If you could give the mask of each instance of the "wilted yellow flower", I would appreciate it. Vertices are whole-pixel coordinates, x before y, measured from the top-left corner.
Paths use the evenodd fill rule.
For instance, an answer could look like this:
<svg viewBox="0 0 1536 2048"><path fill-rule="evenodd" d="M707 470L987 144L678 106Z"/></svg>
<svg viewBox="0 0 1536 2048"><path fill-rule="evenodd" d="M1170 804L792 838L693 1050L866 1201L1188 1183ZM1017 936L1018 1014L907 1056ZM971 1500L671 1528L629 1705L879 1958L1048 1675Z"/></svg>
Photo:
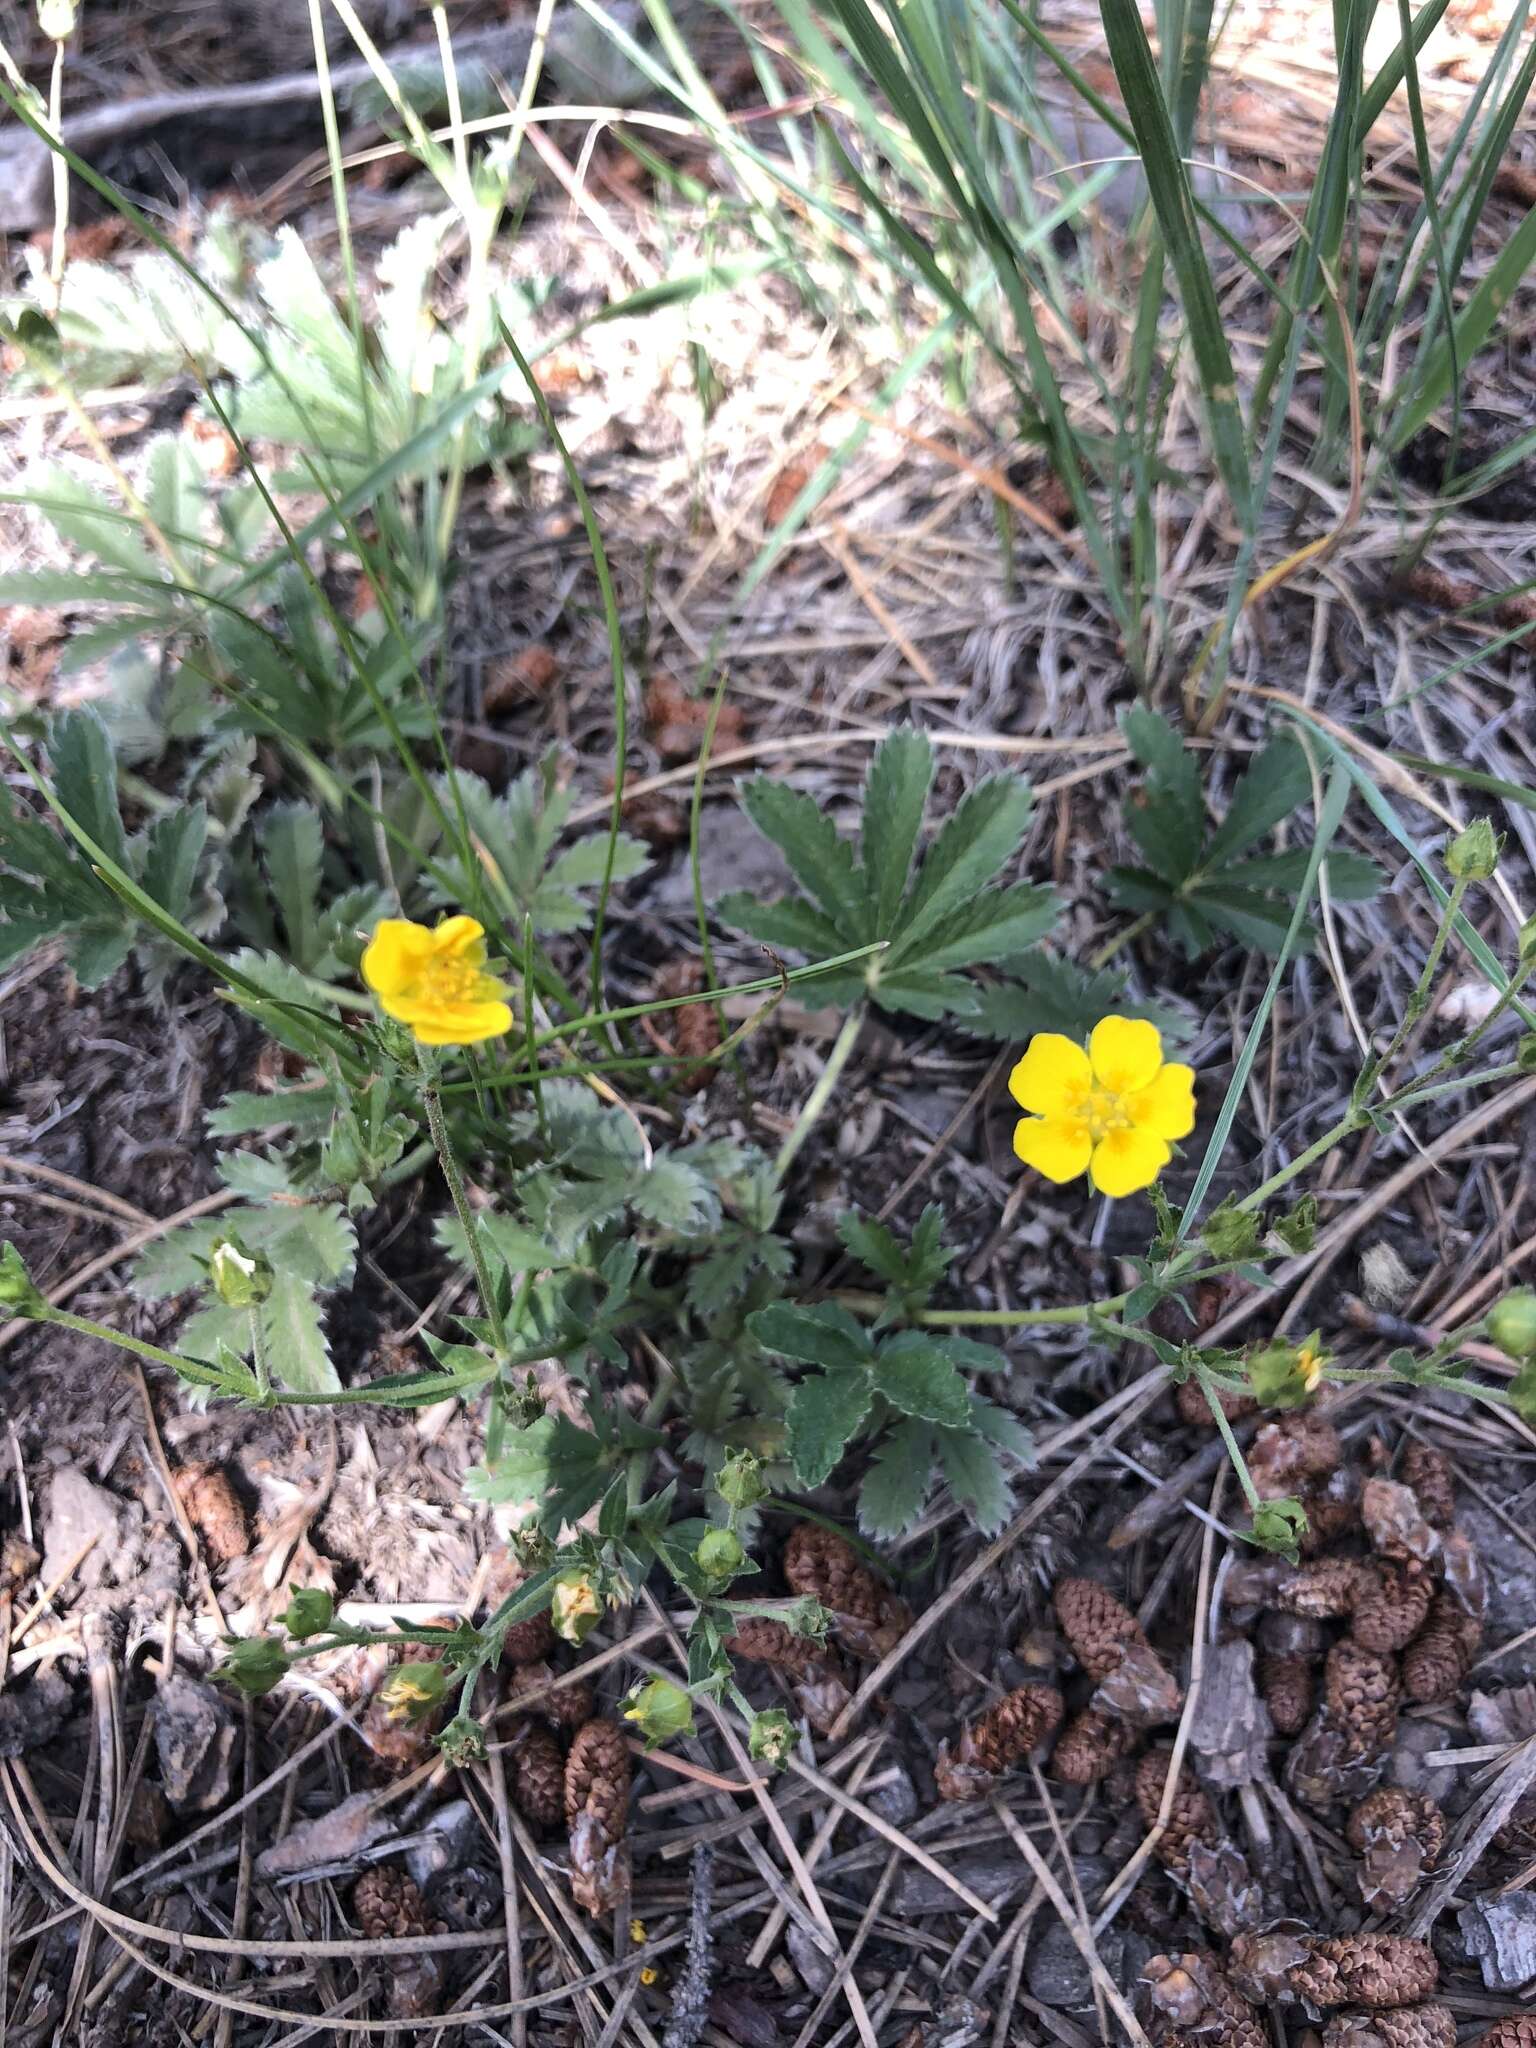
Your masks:
<svg viewBox="0 0 1536 2048"><path fill-rule="evenodd" d="M380 1687L380 1697L387 1720L393 1724L420 1721L437 1708L445 1697L447 1686L447 1674L442 1664L437 1662L413 1662L399 1665L386 1675Z"/></svg>
<svg viewBox="0 0 1536 2048"><path fill-rule="evenodd" d="M364 981L378 996L387 1015L409 1026L418 1042L425 1045L467 1045L505 1034L513 1023L506 985L485 970L486 945L483 925L471 917L460 915L443 920L434 930L403 918L381 920L360 962Z"/></svg>
<svg viewBox="0 0 1536 2048"><path fill-rule="evenodd" d="M579 1646L601 1617L602 1603L596 1588L586 1574L577 1569L562 1574L553 1587L550 1612L553 1628L562 1639Z"/></svg>
<svg viewBox="0 0 1536 2048"><path fill-rule="evenodd" d="M1163 1061L1160 1033L1150 1022L1117 1016L1104 1017L1094 1028L1087 1049L1059 1033L1037 1034L1010 1074L1010 1092L1028 1115L1015 1127L1014 1146L1018 1157L1053 1182L1064 1183L1087 1171L1099 1193L1119 1198L1150 1186L1170 1161L1172 1142L1188 1136L1195 1124L1192 1068Z"/></svg>

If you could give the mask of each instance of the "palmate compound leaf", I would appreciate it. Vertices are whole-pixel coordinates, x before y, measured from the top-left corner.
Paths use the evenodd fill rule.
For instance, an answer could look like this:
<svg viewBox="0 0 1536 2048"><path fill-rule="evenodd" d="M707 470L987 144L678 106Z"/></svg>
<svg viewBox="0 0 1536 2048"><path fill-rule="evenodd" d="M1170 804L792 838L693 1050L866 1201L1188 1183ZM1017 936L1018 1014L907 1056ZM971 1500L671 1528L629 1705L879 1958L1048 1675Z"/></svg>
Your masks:
<svg viewBox="0 0 1536 2048"><path fill-rule="evenodd" d="M765 942L821 958L883 939L888 948L856 970L821 981L817 989L830 1002L851 1002L862 986L882 1009L932 1019L974 1011L979 993L958 969L1024 951L1048 930L1056 910L1050 892L1022 884L1007 890L989 886L1021 843L1031 804L1029 788L1015 776L991 776L962 799L913 874L913 859L933 772L932 746L922 734L904 730L888 736L876 752L865 787L860 861L815 800L765 776L753 779L743 790L743 805L758 828L779 847L808 896L764 904L738 891L724 896L716 906L722 917Z"/></svg>
<svg viewBox="0 0 1536 2048"><path fill-rule="evenodd" d="M1141 789L1125 805L1125 823L1151 868L1164 880L1175 887L1193 873L1198 863L1205 834L1205 806L1196 763L1172 725L1158 714L1138 704L1121 714L1120 727L1129 747L1146 771Z"/></svg>

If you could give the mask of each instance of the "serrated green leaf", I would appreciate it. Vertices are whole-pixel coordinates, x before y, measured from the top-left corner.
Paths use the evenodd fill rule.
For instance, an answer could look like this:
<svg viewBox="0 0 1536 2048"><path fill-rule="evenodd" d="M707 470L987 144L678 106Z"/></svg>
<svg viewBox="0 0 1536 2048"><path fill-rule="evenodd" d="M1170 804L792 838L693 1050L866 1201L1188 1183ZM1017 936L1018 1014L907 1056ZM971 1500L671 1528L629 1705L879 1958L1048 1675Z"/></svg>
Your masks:
<svg viewBox="0 0 1536 2048"><path fill-rule="evenodd" d="M904 1283L907 1273L907 1252L886 1225L874 1218L864 1218L850 1211L837 1220L837 1234L849 1252L879 1277L894 1285Z"/></svg>
<svg viewBox="0 0 1536 2048"><path fill-rule="evenodd" d="M159 532L181 547L196 542L200 534L205 493L203 473L189 439L180 433L168 433L158 436L150 446L146 466L145 501Z"/></svg>
<svg viewBox="0 0 1536 2048"><path fill-rule="evenodd" d="M628 1199L637 1213L659 1227L684 1235L697 1234L718 1221L720 1212L718 1197L703 1176L675 1157L657 1153L649 1169L635 1177Z"/></svg>
<svg viewBox="0 0 1536 2048"><path fill-rule="evenodd" d="M331 1359L321 1314L310 1285L291 1270L274 1274L271 1294L260 1309L270 1371L277 1384L293 1392L321 1393L339 1390L340 1381Z"/></svg>
<svg viewBox="0 0 1536 2048"><path fill-rule="evenodd" d="M857 1515L861 1531L876 1540L893 1541L906 1534L920 1516L933 1484L933 1431L924 1423L907 1421L888 1432L874 1454L860 1490Z"/></svg>
<svg viewBox="0 0 1536 2048"><path fill-rule="evenodd" d="M1119 722L1127 743L1147 771L1142 789L1134 793L1123 811L1126 826L1156 873L1175 886L1196 869L1205 832L1205 809L1197 766L1172 726L1158 714L1138 704L1123 712Z"/></svg>
<svg viewBox="0 0 1536 2048"><path fill-rule="evenodd" d="M1059 910L1059 900L1052 890L1031 884L1017 884L1010 888L985 891L970 906L958 912L922 951L921 965L928 974L980 963L991 963L1025 952L1049 933Z"/></svg>
<svg viewBox="0 0 1536 2048"><path fill-rule="evenodd" d="M1220 878L1223 883L1241 888L1274 889L1294 894L1304 882L1311 851L1305 847L1278 854L1253 858L1225 867ZM1323 864L1331 897L1336 901L1367 901L1377 894L1386 880L1374 860L1345 852L1330 853Z"/></svg>
<svg viewBox="0 0 1536 2048"><path fill-rule="evenodd" d="M845 949L843 939L833 921L804 898L791 897L763 903L743 892L730 892L715 901L714 910L722 920L770 946L792 949L814 957L831 957ZM818 991L824 989L824 983L817 982Z"/></svg>
<svg viewBox="0 0 1536 2048"><path fill-rule="evenodd" d="M191 908L198 869L207 835L207 813L202 804L195 802L159 816L144 834L144 852L139 878L147 894L174 917L184 920Z"/></svg>
<svg viewBox="0 0 1536 2048"><path fill-rule="evenodd" d="M82 987L88 991L98 989L113 977L126 962L132 949L136 931L129 923L92 920L70 928L66 934L66 949L71 967Z"/></svg>
<svg viewBox="0 0 1536 2048"><path fill-rule="evenodd" d="M1206 847L1203 865L1214 873L1312 799L1313 791L1305 753L1293 736L1282 735L1271 740L1253 760L1235 788L1228 812Z"/></svg>
<svg viewBox="0 0 1536 2048"><path fill-rule="evenodd" d="M525 1428L508 1430L496 1459L488 1466L471 1469L465 1476L464 1489L467 1499L493 1505L536 1502L536 1519L547 1527L579 1520L605 1493L613 1470L613 1455L593 1433L579 1429L564 1416L544 1415Z"/></svg>
<svg viewBox="0 0 1536 2048"><path fill-rule="evenodd" d="M95 712L84 708L61 713L50 723L48 745L52 769L53 793L61 808L113 862L126 864L126 839L119 808L115 762L105 726Z"/></svg>
<svg viewBox="0 0 1536 2048"><path fill-rule="evenodd" d="M334 1112L334 1100L328 1087L310 1089L292 1088L266 1093L235 1091L206 1116L206 1129L215 1138L235 1137L288 1125L309 1133L327 1128Z"/></svg>
<svg viewBox="0 0 1536 2048"><path fill-rule="evenodd" d="M28 489L46 518L68 545L71 553L94 558L141 584L163 584L165 575L139 539L136 522L90 485L59 466L48 465L29 473Z"/></svg>
<svg viewBox="0 0 1536 2048"><path fill-rule="evenodd" d="M979 993L975 985L958 975L933 972L912 965L881 973L871 988L871 995L878 1006L895 1014L908 1014L935 1021L949 1016L962 1017L973 1015L979 1007Z"/></svg>
<svg viewBox="0 0 1536 2048"><path fill-rule="evenodd" d="M758 776L743 786L741 804L758 830L780 848L792 873L832 920L845 949L873 938L871 906L848 841L841 837L821 806L812 797L770 777Z"/></svg>
<svg viewBox="0 0 1536 2048"><path fill-rule="evenodd" d="M1293 906L1280 897L1267 897L1260 893L1226 886L1203 884L1190 894L1187 906L1245 943L1271 953L1279 951L1290 923ZM1314 935L1309 924L1302 927L1306 946L1310 944Z"/></svg>
<svg viewBox="0 0 1536 2048"><path fill-rule="evenodd" d="M999 775L984 779L962 799L937 836L924 859L917 881L897 921L893 947L882 967L926 959L929 940L999 872L1021 843L1032 807L1032 791L1018 776Z"/></svg>
<svg viewBox="0 0 1536 2048"><path fill-rule="evenodd" d="M810 1489L821 1485L837 1465L848 1444L865 1419L872 1401L869 1373L862 1367L851 1370L806 1375L795 1385L787 1410L788 1449L799 1485Z"/></svg>
<svg viewBox="0 0 1536 2048"><path fill-rule="evenodd" d="M902 728L882 740L872 760L863 795L861 845L866 886L873 898L873 932L876 937L891 933L910 871L934 774L933 750L927 736L913 728Z"/></svg>
<svg viewBox="0 0 1536 2048"><path fill-rule="evenodd" d="M321 821L318 812L303 802L286 802L273 805L260 820L258 835L267 876L282 917L289 955L296 965L312 968L319 962L319 911L324 847Z"/></svg>
<svg viewBox="0 0 1536 2048"><path fill-rule="evenodd" d="M848 1312L836 1303L825 1302L802 1306L778 1302L757 1311L747 1319L747 1326L758 1343L768 1350L801 1362L836 1370L862 1365L871 1359L873 1347L866 1331Z"/></svg>
<svg viewBox="0 0 1536 2048"><path fill-rule="evenodd" d="M1004 1524L1011 1502L1010 1489L993 1446L973 1430L947 1429L938 1431L938 1454L943 1473L956 1502L968 1509L982 1536L991 1536Z"/></svg>
<svg viewBox="0 0 1536 2048"><path fill-rule="evenodd" d="M1137 911L1167 911L1176 901L1174 888L1149 870L1117 866L1110 869L1105 878L1105 888L1110 900L1120 907Z"/></svg>
<svg viewBox="0 0 1536 2048"><path fill-rule="evenodd" d="M914 1418L951 1427L964 1426L970 1415L970 1395L964 1379L939 1344L919 1331L901 1332L881 1346L872 1368L875 1390L896 1410Z"/></svg>
<svg viewBox="0 0 1536 2048"><path fill-rule="evenodd" d="M991 1443L1015 1456L1027 1468L1032 1469L1037 1461L1034 1434L1010 1412L973 1394L972 1399L972 1427Z"/></svg>

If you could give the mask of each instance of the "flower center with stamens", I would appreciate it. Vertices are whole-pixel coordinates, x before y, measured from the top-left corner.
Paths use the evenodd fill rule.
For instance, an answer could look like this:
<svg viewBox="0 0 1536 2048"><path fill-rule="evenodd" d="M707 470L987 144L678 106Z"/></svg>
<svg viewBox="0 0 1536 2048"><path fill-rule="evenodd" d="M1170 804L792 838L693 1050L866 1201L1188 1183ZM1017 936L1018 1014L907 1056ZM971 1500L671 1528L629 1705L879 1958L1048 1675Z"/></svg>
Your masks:
<svg viewBox="0 0 1536 2048"><path fill-rule="evenodd" d="M421 999L449 1004L475 1000L485 977L484 969L462 958L435 956L425 964L420 977L419 994Z"/></svg>
<svg viewBox="0 0 1536 2048"><path fill-rule="evenodd" d="M1092 1141L1097 1145L1109 1132L1132 1127L1133 1122L1123 1098L1118 1092L1098 1086L1091 1086L1078 1091L1072 1106L1073 1113L1085 1126Z"/></svg>

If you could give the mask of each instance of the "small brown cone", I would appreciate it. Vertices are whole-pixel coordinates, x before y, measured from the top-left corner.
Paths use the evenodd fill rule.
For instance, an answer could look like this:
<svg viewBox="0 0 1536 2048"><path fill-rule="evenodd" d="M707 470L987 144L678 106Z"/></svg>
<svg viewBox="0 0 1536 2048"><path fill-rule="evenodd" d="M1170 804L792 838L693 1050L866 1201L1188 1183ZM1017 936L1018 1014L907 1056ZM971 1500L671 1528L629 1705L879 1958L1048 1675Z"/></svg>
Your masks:
<svg viewBox="0 0 1536 2048"><path fill-rule="evenodd" d="M1317 2008L1347 2005L1383 2008L1413 2005L1426 2000L1437 1988L1439 1969L1437 1959L1427 1943L1399 1936L1361 1933L1307 1941L1308 1956L1290 1972L1292 1987Z"/></svg>
<svg viewBox="0 0 1536 2048"><path fill-rule="evenodd" d="M1172 2048L1184 2042L1209 2044L1209 2048L1269 2048L1269 2036L1258 2014L1224 1974L1215 1956L1206 1951L1151 1957L1142 1973L1157 2025L1154 2037Z"/></svg>
<svg viewBox="0 0 1536 2048"><path fill-rule="evenodd" d="M512 1625L506 1632L503 1641L502 1659L504 1664L519 1665L539 1663L548 1658L555 1648L556 1638L548 1610L542 1610Z"/></svg>
<svg viewBox="0 0 1536 2048"><path fill-rule="evenodd" d="M610 1911L627 1890L628 1874L624 1840L631 1772L626 1738L617 1724L602 1718L588 1721L576 1734L566 1763L564 1779L564 1807L569 1828L572 1892L577 1904L595 1916Z"/></svg>
<svg viewBox="0 0 1536 2048"><path fill-rule="evenodd" d="M1083 1786L1100 1782L1135 1745L1139 1734L1128 1722L1090 1707L1076 1714L1063 1729L1053 1749L1050 1762L1051 1774L1062 1783Z"/></svg>
<svg viewBox="0 0 1536 2048"><path fill-rule="evenodd" d="M545 1723L521 1716L513 1725L509 1746L514 1800L527 1822L542 1829L556 1825L563 1819L565 1767L556 1736Z"/></svg>
<svg viewBox="0 0 1536 2048"><path fill-rule="evenodd" d="M1471 2044L1469 2048L1536 2048L1536 2014L1512 2014L1498 2020Z"/></svg>
<svg viewBox="0 0 1536 2048"><path fill-rule="evenodd" d="M1388 1747L1395 1733L1402 1689L1397 1659L1369 1649L1347 1637L1330 1650L1325 1666L1325 1701L1334 1718L1364 1750Z"/></svg>
<svg viewBox="0 0 1536 2048"><path fill-rule="evenodd" d="M1350 1634L1365 1648L1387 1654L1402 1651L1421 1630L1429 1612L1434 1587L1427 1571L1420 1565L1395 1565L1384 1563L1367 1572L1351 1613Z"/></svg>
<svg viewBox="0 0 1536 2048"><path fill-rule="evenodd" d="M1386 1913L1402 1905L1426 1874L1437 1866L1446 1840L1446 1821L1438 1805L1424 1794L1386 1785L1368 1794L1351 1812L1346 1827L1346 1838L1362 1859L1360 1878L1362 1898L1371 1909Z"/></svg>
<svg viewBox="0 0 1536 2048"><path fill-rule="evenodd" d="M1476 1656L1482 1633L1481 1623L1466 1614L1452 1594L1445 1590L1434 1596L1424 1628L1403 1655L1403 1685L1409 1699L1417 1703L1439 1703L1451 1698L1458 1690Z"/></svg>
<svg viewBox="0 0 1536 2048"><path fill-rule="evenodd" d="M1325 1558L1304 1565L1282 1582L1275 1595L1275 1604L1282 1612L1311 1619L1341 1618L1352 1613L1358 1600L1371 1583L1369 1568L1359 1561L1341 1558Z"/></svg>
<svg viewBox="0 0 1536 2048"><path fill-rule="evenodd" d="M815 1598L837 1617L837 1639L852 1655L876 1662L890 1651L911 1626L910 1610L861 1560L851 1544L836 1532L811 1523L799 1523L791 1533L783 1557L784 1578L796 1594Z"/></svg>
<svg viewBox="0 0 1536 2048"><path fill-rule="evenodd" d="M1455 1480L1449 1460L1437 1447L1417 1439L1411 1439L1403 1448L1399 1468L1402 1481L1415 1495L1424 1518L1434 1528L1444 1530L1452 1525L1455 1515Z"/></svg>
<svg viewBox="0 0 1536 2048"><path fill-rule="evenodd" d="M1450 2008L1435 2003L1366 2012L1343 2012L1330 2019L1323 2031L1323 2048L1456 2048L1457 2033L1455 2016Z"/></svg>
<svg viewBox="0 0 1536 2048"><path fill-rule="evenodd" d="M1092 1679L1101 1683L1118 1669L1127 1645L1146 1646L1146 1637L1135 1617L1114 1594L1094 1580L1070 1576L1059 1581L1052 1595L1057 1619L1078 1662Z"/></svg>
<svg viewBox="0 0 1536 2048"><path fill-rule="evenodd" d="M1197 1839L1213 1845L1219 1838L1215 1814L1206 1795L1186 1767L1182 1769L1164 1830L1153 1851L1174 1877L1188 1878L1190 1844ZM1138 1766L1135 1784L1136 1803L1144 1824L1149 1830L1157 1823L1172 1758L1170 1750L1159 1749L1149 1752Z"/></svg>
<svg viewBox="0 0 1536 2048"><path fill-rule="evenodd" d="M1051 1687L1030 1683L1011 1692L962 1730L953 1751L944 1744L935 1763L935 1779L942 1799L967 1800L986 1796L998 1776L1029 1755L1058 1725L1063 1708L1062 1695Z"/></svg>

